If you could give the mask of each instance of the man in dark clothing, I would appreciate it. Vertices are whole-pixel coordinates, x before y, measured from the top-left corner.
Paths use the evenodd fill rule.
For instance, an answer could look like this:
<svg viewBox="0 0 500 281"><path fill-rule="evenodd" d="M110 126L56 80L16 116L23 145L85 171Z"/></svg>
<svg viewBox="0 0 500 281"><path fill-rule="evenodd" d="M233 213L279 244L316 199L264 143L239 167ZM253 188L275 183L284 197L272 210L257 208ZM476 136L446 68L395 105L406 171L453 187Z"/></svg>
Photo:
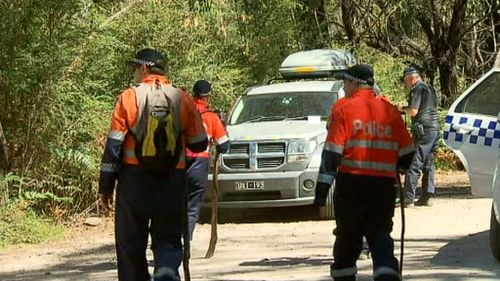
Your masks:
<svg viewBox="0 0 500 281"><path fill-rule="evenodd" d="M432 87L423 82L417 70L411 66L404 69L403 76L405 86L410 89L410 93L407 106L397 105L400 112L407 114L411 117L412 123L411 127L414 141L416 148L416 154L410 169L406 172L404 185L406 192L406 197L400 200L406 200L406 206L410 207L414 204L419 206L431 206L430 200L435 192L434 174L435 176L434 153L439 146L440 132L440 125L438 107L438 99L436 94ZM423 172L422 183L422 196L414 203L416 190L418 182L421 172Z"/></svg>
<svg viewBox="0 0 500 281"><path fill-rule="evenodd" d="M99 186L100 201L105 213L112 208L114 190L116 185L115 239L118 269L118 281L140 281L151 280L146 257L146 251L149 234L152 240L151 247L154 257L154 281L180 281L179 268L182 258L182 245L181 238L183 222L185 197L184 189L185 149L200 153L206 149L208 142L201 118L187 92L174 88L165 76L166 65L162 54L152 49L142 49L130 63L135 67L134 79L138 86L128 88L120 94L115 106L101 164ZM147 110L146 103L159 88L168 97L172 111L173 127L174 140L181 139L173 144L180 153L177 159L162 163L159 168L169 165L175 167L174 171L153 172L147 169L145 162L141 162L140 143L136 137L141 129L144 133L148 123L142 121L153 113L141 114ZM165 139L161 134L155 134L155 151L162 151L156 144L156 140Z"/></svg>
<svg viewBox="0 0 500 281"><path fill-rule="evenodd" d="M394 256L394 244L390 234L392 230L395 201L395 179L397 171L407 169L412 161L414 148L411 138L397 109L386 99L376 94L374 90L373 68L365 64L352 66L342 75L345 91L345 99L335 104L329 119L331 122L323 150L320 168L316 186L314 204L320 206L324 206L330 188L335 180L334 201L334 210L336 215L337 231L334 247L334 262L330 268L331 275L334 281L355 281L357 272L356 261L362 249L362 237L366 237L373 259L373 276L375 281L398 281L400 278L397 260Z"/></svg>

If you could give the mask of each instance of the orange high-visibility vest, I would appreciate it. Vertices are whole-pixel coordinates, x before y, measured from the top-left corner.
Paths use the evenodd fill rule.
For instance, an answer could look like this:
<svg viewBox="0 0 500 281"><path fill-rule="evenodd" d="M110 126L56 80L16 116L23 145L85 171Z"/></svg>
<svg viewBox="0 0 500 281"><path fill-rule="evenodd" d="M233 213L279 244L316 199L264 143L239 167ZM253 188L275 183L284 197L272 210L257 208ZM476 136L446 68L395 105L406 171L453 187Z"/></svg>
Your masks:
<svg viewBox="0 0 500 281"><path fill-rule="evenodd" d="M209 158L209 152L213 141L215 144L220 145L228 141L229 140L223 125L220 119L217 114L213 112L208 108L208 104L204 100L195 98L194 103L201 115L209 143L208 147L204 152L196 153L191 152L187 148L187 156L195 158L196 157Z"/></svg>
<svg viewBox="0 0 500 281"><path fill-rule="evenodd" d="M329 119L331 123L328 129L328 135L323 149L343 155L339 168L339 172L381 177L396 177L398 157L411 153L414 149L412 140L397 109L386 99L378 97L372 89L360 89L350 97L346 97L340 103L336 103L332 110L332 115Z"/></svg>
<svg viewBox="0 0 500 281"><path fill-rule="evenodd" d="M136 143L131 131L138 119L138 106L135 88L129 88L120 95L117 102L112 116L111 129L108 135L108 139L123 141L122 148L122 163L137 165L139 164L138 160L135 155L135 147ZM181 169L185 167L185 152L186 143L196 143L205 139L206 137L201 118L191 99L185 90L180 90L180 96L174 104L174 114L179 114L174 119L181 123L176 125L180 128L182 144L183 148L176 168ZM142 85L151 85L157 81L165 85L170 82L164 77L157 75L148 75L141 83L138 87Z"/></svg>

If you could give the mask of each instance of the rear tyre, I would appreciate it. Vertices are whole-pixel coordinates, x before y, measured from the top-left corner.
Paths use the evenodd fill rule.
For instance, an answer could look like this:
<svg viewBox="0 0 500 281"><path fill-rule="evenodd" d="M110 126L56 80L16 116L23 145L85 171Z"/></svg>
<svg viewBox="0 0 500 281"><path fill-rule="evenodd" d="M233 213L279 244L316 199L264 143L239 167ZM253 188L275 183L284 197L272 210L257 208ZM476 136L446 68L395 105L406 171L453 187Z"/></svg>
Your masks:
<svg viewBox="0 0 500 281"><path fill-rule="evenodd" d="M492 207L491 211L490 228L490 245L493 256L499 261L500 261L500 225L496 218L493 206Z"/></svg>
<svg viewBox="0 0 500 281"><path fill-rule="evenodd" d="M325 206L323 207L319 207L319 217L322 219L328 220L332 220L336 217L334 216L333 199L334 188L332 187L330 187Z"/></svg>

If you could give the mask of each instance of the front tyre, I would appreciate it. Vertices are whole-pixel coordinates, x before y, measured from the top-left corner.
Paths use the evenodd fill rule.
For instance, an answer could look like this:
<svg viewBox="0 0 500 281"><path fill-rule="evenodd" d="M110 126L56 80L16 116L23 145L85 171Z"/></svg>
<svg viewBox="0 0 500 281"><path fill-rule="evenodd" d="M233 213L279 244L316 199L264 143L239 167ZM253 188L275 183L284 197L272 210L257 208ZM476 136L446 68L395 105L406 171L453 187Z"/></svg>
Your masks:
<svg viewBox="0 0 500 281"><path fill-rule="evenodd" d="M492 204L491 214L490 225L490 245L493 256L499 261L500 261L500 225L496 218L494 208Z"/></svg>
<svg viewBox="0 0 500 281"><path fill-rule="evenodd" d="M334 213L333 204L333 196L334 190L333 185L329 190L325 206L321 207L319 207L319 217L322 219L327 220L332 220L335 218Z"/></svg>

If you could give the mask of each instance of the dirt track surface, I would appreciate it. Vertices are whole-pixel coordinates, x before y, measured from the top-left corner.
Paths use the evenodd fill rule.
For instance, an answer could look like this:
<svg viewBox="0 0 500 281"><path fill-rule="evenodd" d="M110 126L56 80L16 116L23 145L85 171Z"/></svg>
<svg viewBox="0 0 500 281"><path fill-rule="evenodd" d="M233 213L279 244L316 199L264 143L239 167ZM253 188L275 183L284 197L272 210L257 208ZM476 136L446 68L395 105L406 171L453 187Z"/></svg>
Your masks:
<svg viewBox="0 0 500 281"><path fill-rule="evenodd" d="M311 208L289 208L260 211L231 212L222 218L226 222L219 225L219 241L214 258L203 259L208 244L211 227L207 224L198 225L193 242L191 265L192 280L219 280L232 281L255 280L311 280L318 281L329 280L329 265L332 261L333 221L322 221L315 219L315 210ZM433 207L418 207L407 209L406 214L407 225L406 230L404 280L451 280L455 281L470 280L500 280L500 264L492 257L489 247L489 226L491 199L476 199L471 196L467 177L464 173L438 175L438 194ZM73 230L65 239L47 244L10 249L0 253L0 280L117 280L112 227L112 221L95 228L80 228ZM371 280L371 259L358 260L358 280L364 281ZM400 214L397 210L394 230L392 234L396 241L396 253L399 258Z"/></svg>

